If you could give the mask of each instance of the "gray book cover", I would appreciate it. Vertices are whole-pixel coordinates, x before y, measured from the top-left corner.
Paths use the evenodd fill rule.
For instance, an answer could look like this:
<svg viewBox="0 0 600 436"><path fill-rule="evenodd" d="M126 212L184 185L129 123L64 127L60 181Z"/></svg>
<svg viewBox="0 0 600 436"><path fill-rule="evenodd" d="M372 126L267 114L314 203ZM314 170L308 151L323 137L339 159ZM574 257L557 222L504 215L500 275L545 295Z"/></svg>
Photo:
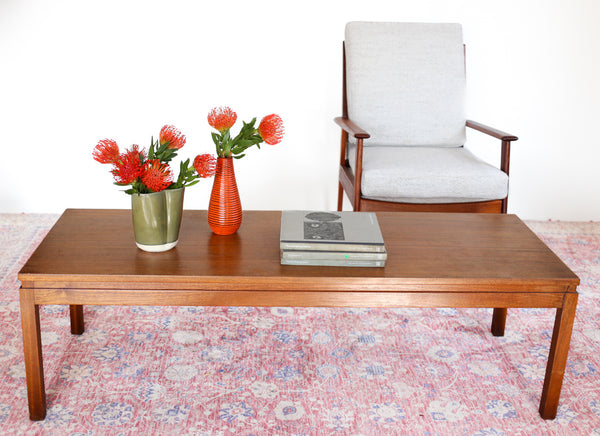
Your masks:
<svg viewBox="0 0 600 436"><path fill-rule="evenodd" d="M280 249L285 250L349 251L385 252L385 246L375 212L348 212L298 211L282 211L280 241Z"/></svg>

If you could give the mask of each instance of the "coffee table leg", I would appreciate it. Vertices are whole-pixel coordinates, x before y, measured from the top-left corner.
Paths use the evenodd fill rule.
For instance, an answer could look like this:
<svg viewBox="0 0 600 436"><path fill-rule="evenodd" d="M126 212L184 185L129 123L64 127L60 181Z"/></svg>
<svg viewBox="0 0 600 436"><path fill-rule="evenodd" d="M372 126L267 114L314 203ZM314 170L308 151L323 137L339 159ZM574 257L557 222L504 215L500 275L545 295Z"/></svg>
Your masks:
<svg viewBox="0 0 600 436"><path fill-rule="evenodd" d="M34 291L21 289L20 292L20 303L24 351L24 355L29 411L30 419L35 421L44 419L46 415L46 398L44 382L42 348L40 329L39 306L34 304Z"/></svg>
<svg viewBox="0 0 600 436"><path fill-rule="evenodd" d="M84 326L83 309L83 305L70 305L70 311L71 333L73 334L80 335L84 333Z"/></svg>
<svg viewBox="0 0 600 436"><path fill-rule="evenodd" d="M505 327L507 312L507 308L494 308L492 322L491 331L494 336L504 336Z"/></svg>
<svg viewBox="0 0 600 436"><path fill-rule="evenodd" d="M542 418L547 419L553 419L556 417L560 395L570 342L578 297L578 293L566 293L563 302L563 307L557 309L554 327L541 399L539 411Z"/></svg>

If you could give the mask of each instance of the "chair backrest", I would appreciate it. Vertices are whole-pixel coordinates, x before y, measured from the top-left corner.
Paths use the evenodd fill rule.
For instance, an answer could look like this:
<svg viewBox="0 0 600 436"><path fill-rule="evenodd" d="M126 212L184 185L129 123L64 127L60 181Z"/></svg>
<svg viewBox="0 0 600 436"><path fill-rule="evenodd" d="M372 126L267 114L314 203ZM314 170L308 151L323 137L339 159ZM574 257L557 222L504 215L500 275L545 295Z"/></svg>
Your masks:
<svg viewBox="0 0 600 436"><path fill-rule="evenodd" d="M461 24L359 22L351 22L346 25L345 38L346 73L346 92L348 117L372 136L364 145L440 146L455 147L463 145L465 141L465 98L466 88L464 50Z"/></svg>

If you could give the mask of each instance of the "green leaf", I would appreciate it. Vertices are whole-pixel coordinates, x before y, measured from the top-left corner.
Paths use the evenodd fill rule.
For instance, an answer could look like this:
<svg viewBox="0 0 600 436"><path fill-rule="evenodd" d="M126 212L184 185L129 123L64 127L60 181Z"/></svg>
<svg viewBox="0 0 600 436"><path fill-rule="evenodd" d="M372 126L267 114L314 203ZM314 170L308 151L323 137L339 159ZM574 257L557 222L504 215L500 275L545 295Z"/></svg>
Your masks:
<svg viewBox="0 0 600 436"><path fill-rule="evenodd" d="M222 142L225 143L229 142L231 138L229 129L228 131L227 129L224 134L222 136Z"/></svg>
<svg viewBox="0 0 600 436"><path fill-rule="evenodd" d="M149 149L148 155L148 159L151 160L155 159L154 158L154 143L152 138L151 143L151 145Z"/></svg>

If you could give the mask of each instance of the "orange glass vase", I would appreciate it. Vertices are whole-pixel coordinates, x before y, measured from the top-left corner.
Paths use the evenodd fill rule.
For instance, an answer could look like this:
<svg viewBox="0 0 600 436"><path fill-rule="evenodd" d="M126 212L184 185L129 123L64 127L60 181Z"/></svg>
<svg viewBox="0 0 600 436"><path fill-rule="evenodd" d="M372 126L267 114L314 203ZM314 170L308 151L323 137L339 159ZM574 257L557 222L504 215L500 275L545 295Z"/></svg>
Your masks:
<svg viewBox="0 0 600 436"><path fill-rule="evenodd" d="M218 235L230 235L235 233L240 227L242 220L242 210L234 172L233 158L217 158L217 163L215 176L208 209L208 223L212 231Z"/></svg>

